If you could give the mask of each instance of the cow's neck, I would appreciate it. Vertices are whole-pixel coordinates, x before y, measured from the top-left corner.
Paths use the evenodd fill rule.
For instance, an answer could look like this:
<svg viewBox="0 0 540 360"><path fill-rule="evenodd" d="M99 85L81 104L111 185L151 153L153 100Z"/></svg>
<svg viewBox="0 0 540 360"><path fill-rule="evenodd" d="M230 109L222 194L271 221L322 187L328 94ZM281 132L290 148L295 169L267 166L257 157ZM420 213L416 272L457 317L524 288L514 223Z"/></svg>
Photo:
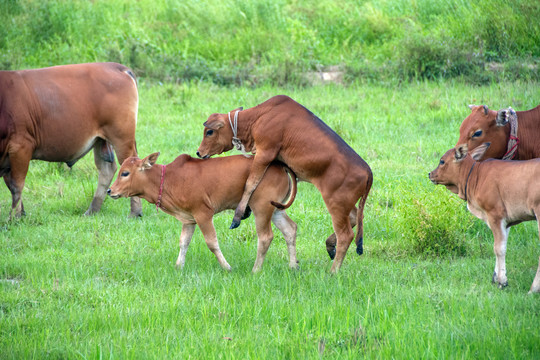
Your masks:
<svg viewBox="0 0 540 360"><path fill-rule="evenodd" d="M535 108L527 111L516 111L518 120L518 133L519 143L514 160L525 160L540 157L540 143L538 140L538 130L540 127L540 105Z"/></svg>
<svg viewBox="0 0 540 360"><path fill-rule="evenodd" d="M156 204L158 200L160 184L161 184L162 165L156 164L149 169L145 170L146 174L147 183L143 185L143 189L139 196L147 201L152 204ZM161 202L161 207L164 207L165 183L164 185L163 192Z"/></svg>

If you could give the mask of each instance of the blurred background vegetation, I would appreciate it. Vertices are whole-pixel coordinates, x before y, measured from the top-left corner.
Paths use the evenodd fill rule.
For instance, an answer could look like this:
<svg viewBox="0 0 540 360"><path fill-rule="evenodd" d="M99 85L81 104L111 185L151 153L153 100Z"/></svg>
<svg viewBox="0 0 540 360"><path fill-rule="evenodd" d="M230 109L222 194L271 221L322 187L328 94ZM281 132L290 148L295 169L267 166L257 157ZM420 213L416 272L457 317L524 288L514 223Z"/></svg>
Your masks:
<svg viewBox="0 0 540 360"><path fill-rule="evenodd" d="M223 85L233 84L244 85L267 83L278 85L289 83L301 84L307 81L306 73L333 70L339 73L341 82L362 81L389 82L416 79L464 78L475 83L517 79L538 80L540 59L540 0L388 0L374 1L332 0L204 0L196 1L174 0L157 1L153 0L0 0L0 68L6 70L95 61L116 61L132 67L139 76L164 82L204 80Z"/></svg>

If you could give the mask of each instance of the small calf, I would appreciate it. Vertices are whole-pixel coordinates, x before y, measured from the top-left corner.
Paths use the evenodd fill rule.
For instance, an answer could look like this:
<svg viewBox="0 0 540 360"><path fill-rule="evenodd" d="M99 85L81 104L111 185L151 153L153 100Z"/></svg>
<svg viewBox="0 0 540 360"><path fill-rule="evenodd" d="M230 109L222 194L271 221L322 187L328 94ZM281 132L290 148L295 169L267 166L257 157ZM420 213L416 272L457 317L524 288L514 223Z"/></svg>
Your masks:
<svg viewBox="0 0 540 360"><path fill-rule="evenodd" d="M507 279L505 261L508 234L510 227L524 221L537 220L540 213L540 159L521 161L487 160L483 162L475 162L483 157L490 144L486 143L476 147L469 156L466 144L447 151L441 159L437 168L428 174L430 179L434 184L441 184L467 202L467 207L471 213L485 222L493 232L494 240L494 250L496 257L495 269L492 280L498 284L500 288L507 286ZM540 292L540 259L538 269L529 293Z"/></svg>
<svg viewBox="0 0 540 360"><path fill-rule="evenodd" d="M154 153L141 160L136 157L130 157L123 162L116 180L107 193L114 199L122 197L139 196L182 222L182 229L180 239L180 250L176 266L182 268L185 262L185 258L195 227L199 225L209 249L213 252L222 268L226 270L231 269L220 250L213 222L213 215L227 209L235 209L240 201L253 160L240 155L205 160L195 159L185 154L179 156L169 165L155 165L160 153ZM289 218L284 210L290 206L294 200L297 191L296 176L286 167L274 162L248 204L255 216L258 239L257 256L252 272L260 270L273 237L271 222L283 233L289 253L289 267L297 268L296 249L296 235L297 225ZM289 198L287 204L281 204L277 201L284 201Z"/></svg>

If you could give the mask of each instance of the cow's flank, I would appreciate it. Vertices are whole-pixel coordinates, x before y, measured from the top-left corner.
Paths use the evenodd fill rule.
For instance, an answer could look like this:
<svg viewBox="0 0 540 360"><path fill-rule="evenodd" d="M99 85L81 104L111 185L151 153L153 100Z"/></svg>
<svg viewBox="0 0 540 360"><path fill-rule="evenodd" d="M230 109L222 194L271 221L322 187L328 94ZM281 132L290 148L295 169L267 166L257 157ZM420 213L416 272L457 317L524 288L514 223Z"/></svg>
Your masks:
<svg viewBox="0 0 540 360"><path fill-rule="evenodd" d="M231 229L238 226L252 193L257 187L270 163L275 160L282 161L297 174L298 178L313 183L321 193L331 217L335 234L327 239L327 250L331 258L335 257L331 272L337 272L342 263L353 237L353 233L350 215L355 215L358 231L356 236L357 254L363 253L363 209L373 181L371 170L366 162L344 141L329 127L306 108L287 96L275 96L257 106L245 110L237 109L227 114L213 113L204 124L203 140L197 152L198 156L205 158L230 150L235 146L240 150L255 153L253 164L247 180L242 198L236 210Z"/></svg>
<svg viewBox="0 0 540 360"><path fill-rule="evenodd" d="M71 167L88 152L93 149L95 162L99 172L98 184L92 201L85 214L91 214L100 210L116 168L113 150L121 162L130 156L136 155L135 132L137 117L138 95L135 77L132 71L123 65L112 63L91 63L50 67L41 69L13 71L0 71L0 172L12 195L12 206L10 217L24 215L24 209L21 196L30 160L35 159L54 162L63 162ZM140 200L134 197L131 202L131 215L136 216L141 214Z"/></svg>

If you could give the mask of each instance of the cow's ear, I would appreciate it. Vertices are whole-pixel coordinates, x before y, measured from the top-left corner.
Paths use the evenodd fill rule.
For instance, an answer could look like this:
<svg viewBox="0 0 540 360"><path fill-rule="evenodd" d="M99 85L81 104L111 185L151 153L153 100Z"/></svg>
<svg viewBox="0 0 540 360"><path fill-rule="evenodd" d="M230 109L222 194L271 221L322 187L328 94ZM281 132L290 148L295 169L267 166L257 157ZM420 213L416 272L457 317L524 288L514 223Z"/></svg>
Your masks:
<svg viewBox="0 0 540 360"><path fill-rule="evenodd" d="M467 144L464 144L456 146L455 151L455 161L459 162L463 160L466 156L468 151L468 147Z"/></svg>
<svg viewBox="0 0 540 360"><path fill-rule="evenodd" d="M243 109L243 107L239 107L231 111L231 113L238 111L242 111Z"/></svg>
<svg viewBox="0 0 540 360"><path fill-rule="evenodd" d="M160 154L160 152L156 152L148 156L142 160L142 163L141 170L146 170L151 168L156 162Z"/></svg>
<svg viewBox="0 0 540 360"><path fill-rule="evenodd" d="M481 105L479 106L483 106L482 107L484 111L484 115L488 115L489 112L489 108L485 105ZM473 104L469 105L469 108L472 110L476 109L474 108L480 107L476 105L471 105Z"/></svg>
<svg viewBox="0 0 540 360"><path fill-rule="evenodd" d="M209 120L202 124L206 127L213 130L217 130L221 128L225 125L225 121L223 119L219 118L214 118L216 119Z"/></svg>
<svg viewBox="0 0 540 360"><path fill-rule="evenodd" d="M471 156L474 160L478 161L482 158L489 147L490 146L490 142L486 142L488 143L484 143L477 147L471 152Z"/></svg>
<svg viewBox="0 0 540 360"><path fill-rule="evenodd" d="M512 116L517 116L516 112L510 107L508 108L499 110L497 114L496 121L496 125L499 126L503 126L507 124Z"/></svg>

